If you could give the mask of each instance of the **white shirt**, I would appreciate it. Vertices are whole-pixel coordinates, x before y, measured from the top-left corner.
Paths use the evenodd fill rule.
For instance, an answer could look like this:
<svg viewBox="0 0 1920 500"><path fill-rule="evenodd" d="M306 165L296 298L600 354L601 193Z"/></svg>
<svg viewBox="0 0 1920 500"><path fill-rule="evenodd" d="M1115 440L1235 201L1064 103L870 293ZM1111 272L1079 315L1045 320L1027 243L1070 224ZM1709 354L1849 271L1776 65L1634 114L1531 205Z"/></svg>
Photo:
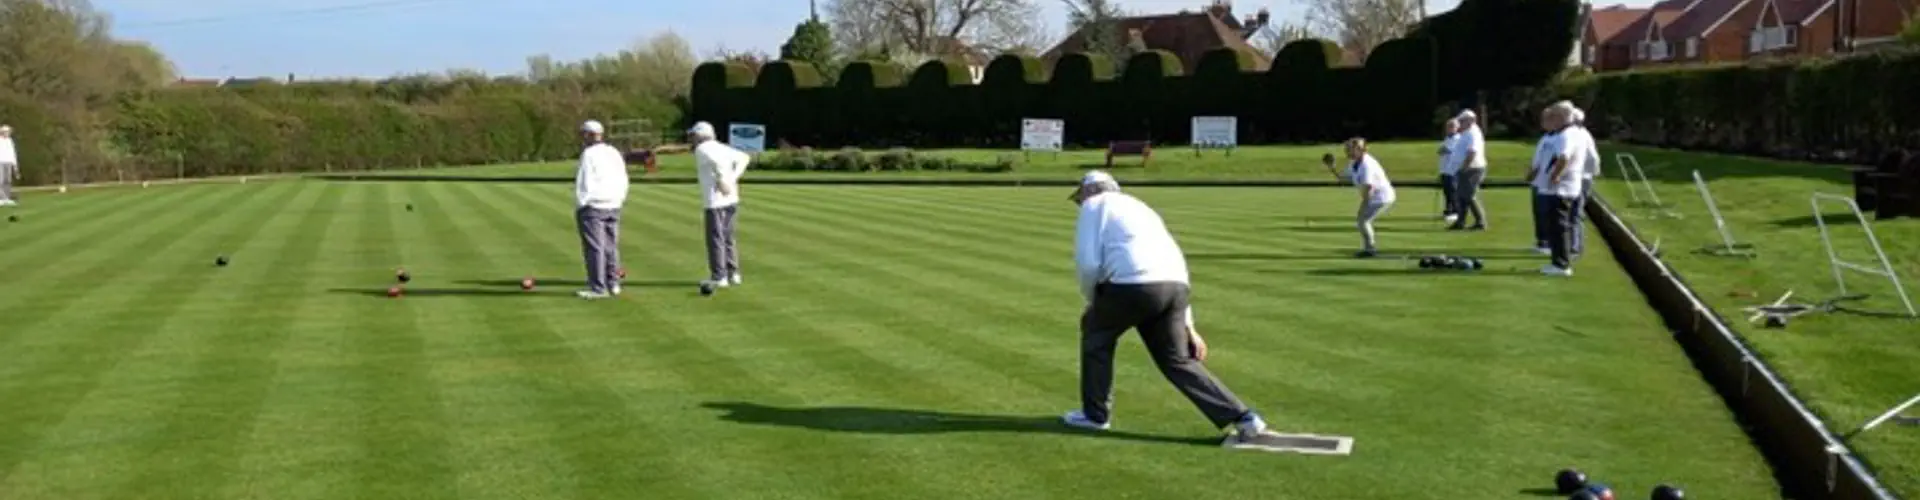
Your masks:
<svg viewBox="0 0 1920 500"><path fill-rule="evenodd" d="M1439 171L1441 175L1452 175L1458 172L1458 162L1453 161L1455 148L1458 147L1459 141L1461 134L1455 133L1445 137L1441 142L1439 157Z"/></svg>
<svg viewBox="0 0 1920 500"><path fill-rule="evenodd" d="M626 198L630 185L628 173L623 154L615 147L602 143L596 143L586 148L582 153L576 176L576 206L611 210L621 208Z"/></svg>
<svg viewBox="0 0 1920 500"><path fill-rule="evenodd" d="M1450 163L1457 167L1465 162L1466 168L1483 168L1487 167L1486 152L1486 143L1482 129L1477 124L1467 128L1459 133L1459 138L1450 150Z"/></svg>
<svg viewBox="0 0 1920 500"><path fill-rule="evenodd" d="M1095 287L1101 283L1138 284L1161 282L1189 283L1189 272L1183 253L1159 215L1150 207L1136 198L1122 192L1106 192L1082 201L1077 222L1075 244L1075 261L1082 295L1090 302L1094 298Z"/></svg>
<svg viewBox="0 0 1920 500"><path fill-rule="evenodd" d="M1587 160L1583 174L1583 179L1590 181L1598 175L1603 165L1597 148L1597 142L1593 137L1590 131L1583 126L1575 125L1567 128L1563 135L1572 134L1571 137L1584 142L1587 152Z"/></svg>
<svg viewBox="0 0 1920 500"><path fill-rule="evenodd" d="M1568 198L1580 197L1587 163L1593 155L1589 141L1581 139L1578 134L1572 133L1573 129L1569 128L1557 133L1545 136L1536 151L1533 167L1537 173L1532 184L1536 193ZM1553 181L1553 162L1557 159L1564 159L1567 165L1558 182Z"/></svg>
<svg viewBox="0 0 1920 500"><path fill-rule="evenodd" d="M1363 154L1360 160L1350 166L1349 176L1356 186L1372 186L1369 201L1377 203L1390 203L1396 200L1396 192L1382 166L1369 154Z"/></svg>
<svg viewBox="0 0 1920 500"><path fill-rule="evenodd" d="M0 138L0 163L17 164L18 162L17 152L12 137Z"/></svg>
<svg viewBox="0 0 1920 500"><path fill-rule="evenodd" d="M694 152L697 164L698 183L703 195L704 207L711 209L732 206L740 203L740 195L737 181L743 174L751 160L751 155L716 140L708 140L695 147ZM718 188L722 185L726 186L731 194L722 194Z"/></svg>

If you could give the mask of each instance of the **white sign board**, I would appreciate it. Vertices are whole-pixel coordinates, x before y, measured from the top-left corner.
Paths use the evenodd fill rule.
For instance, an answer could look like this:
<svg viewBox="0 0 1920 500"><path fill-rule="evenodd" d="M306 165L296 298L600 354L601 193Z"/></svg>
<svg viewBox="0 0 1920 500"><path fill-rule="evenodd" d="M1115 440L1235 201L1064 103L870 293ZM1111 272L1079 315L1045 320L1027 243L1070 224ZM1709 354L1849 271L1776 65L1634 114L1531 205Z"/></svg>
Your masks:
<svg viewBox="0 0 1920 500"><path fill-rule="evenodd" d="M1237 117L1229 116L1196 116L1192 118L1191 133L1191 142L1196 149L1231 149L1237 147Z"/></svg>
<svg viewBox="0 0 1920 500"><path fill-rule="evenodd" d="M764 125L744 123L736 123L729 126L729 145L744 152L751 154L758 154L765 152L766 130Z"/></svg>
<svg viewBox="0 0 1920 500"><path fill-rule="evenodd" d="M1064 120L1054 119L1023 119L1021 147L1022 151L1043 151L1058 152L1063 149L1064 139Z"/></svg>

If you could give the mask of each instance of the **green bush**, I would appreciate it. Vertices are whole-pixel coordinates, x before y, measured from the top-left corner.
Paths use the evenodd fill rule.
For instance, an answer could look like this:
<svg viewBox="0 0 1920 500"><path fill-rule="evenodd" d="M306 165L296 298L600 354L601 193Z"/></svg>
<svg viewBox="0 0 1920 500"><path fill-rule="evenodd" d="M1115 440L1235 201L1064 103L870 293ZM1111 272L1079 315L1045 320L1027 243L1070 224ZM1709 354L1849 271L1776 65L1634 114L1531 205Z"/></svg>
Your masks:
<svg viewBox="0 0 1920 500"><path fill-rule="evenodd" d="M1920 51L1893 51L1825 59L1622 72L1570 79L1556 91L1588 108L1590 126L1604 137L1650 145L1802 160L1869 162L1891 150L1920 144L1920 117L1907 110L1920 109L1920 97L1908 90L1920 75Z"/></svg>

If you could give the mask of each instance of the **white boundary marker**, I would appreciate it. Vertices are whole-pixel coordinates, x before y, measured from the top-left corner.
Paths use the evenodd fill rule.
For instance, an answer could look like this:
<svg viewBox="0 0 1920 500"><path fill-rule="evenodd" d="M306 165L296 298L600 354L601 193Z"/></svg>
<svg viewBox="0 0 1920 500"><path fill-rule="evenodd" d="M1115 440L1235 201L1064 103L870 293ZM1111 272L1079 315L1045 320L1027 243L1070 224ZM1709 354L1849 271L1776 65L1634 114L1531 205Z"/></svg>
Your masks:
<svg viewBox="0 0 1920 500"><path fill-rule="evenodd" d="M1914 397L1902 403L1891 408L1891 409L1863 425L1860 429L1853 432L1852 435L1857 435L1872 429L1898 416L1904 411L1917 405L1920 405L1920 395L1915 395Z"/></svg>
<svg viewBox="0 0 1920 500"><path fill-rule="evenodd" d="M1717 205L1706 183L1698 170L1693 170L1692 175L1697 188L1713 219L1723 244L1721 249L1713 253L1720 255L1751 257L1755 255L1749 249L1751 245L1741 245L1736 242L1722 216L1718 210Z"/></svg>
<svg viewBox="0 0 1920 500"><path fill-rule="evenodd" d="M1300 454L1341 456L1350 455L1354 442L1354 438L1347 436L1281 433L1268 431L1260 437L1281 439L1312 440L1328 440L1337 442L1334 449L1300 446L1266 445L1254 443L1242 442L1235 438L1230 436L1223 441L1222 446L1229 449L1259 451L1278 453L1295 453Z"/></svg>
<svg viewBox="0 0 1920 500"><path fill-rule="evenodd" d="M1811 197L1810 201L1815 221L1819 229L1821 238L1829 257L1830 266L1842 295L1848 294L1844 278L1843 268L1884 277L1892 282L1902 302L1911 317L1920 317L1920 311L1916 309L1886 256L1872 229L1870 223L1852 198L1816 192ZM1844 203L1860 223L1879 261L1879 268L1872 267L1844 261L1839 258L1832 243L1820 206L1821 200Z"/></svg>
<svg viewBox="0 0 1920 500"><path fill-rule="evenodd" d="M1636 156L1631 153L1615 153L1615 160L1623 179L1627 184L1635 207L1659 209L1656 214L1671 218L1681 218L1678 214L1671 211L1667 205L1660 199ZM1634 178L1637 174L1638 180Z"/></svg>

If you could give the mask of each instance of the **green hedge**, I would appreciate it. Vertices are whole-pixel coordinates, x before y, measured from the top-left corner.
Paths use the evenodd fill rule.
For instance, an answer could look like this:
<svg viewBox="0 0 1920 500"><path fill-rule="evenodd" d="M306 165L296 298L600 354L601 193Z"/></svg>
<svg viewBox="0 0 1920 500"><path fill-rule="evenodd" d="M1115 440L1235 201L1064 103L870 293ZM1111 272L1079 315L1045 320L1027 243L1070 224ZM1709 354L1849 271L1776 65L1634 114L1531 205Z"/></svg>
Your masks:
<svg viewBox="0 0 1920 500"><path fill-rule="evenodd" d="M1920 77L1920 51L1900 50L1827 59L1608 73L1571 80L1556 91L1585 105L1592 129L1612 139L1657 146L1802 160L1871 163L1890 150L1920 146L1920 101L1920 95L1911 90Z"/></svg>
<svg viewBox="0 0 1920 500"><path fill-rule="evenodd" d="M1203 55L1190 76L1180 71L1188 66L1171 53L1153 50L1133 55L1121 65L1094 54L1065 54L1048 65L1029 57L1007 54L989 62L978 85L968 80L966 68L950 61L933 61L905 72L901 88L877 83L874 62L847 65L834 87L787 92L783 86L763 92L739 87L719 76L735 70L725 63L707 63L696 74L694 95L719 97L693 100L691 117L719 124L739 122L767 124L770 139L799 146L1017 147L1020 118L1056 118L1066 121L1067 143L1093 147L1113 140L1151 140L1163 143L1187 143L1191 117L1198 115L1238 116L1242 143L1327 141L1357 134L1378 137L1431 137L1438 106L1482 91L1541 85L1556 76L1574 45L1579 4L1576 0L1466 0L1460 8L1427 22L1408 37L1382 44L1360 68L1341 65L1341 48L1323 39L1289 43L1268 65L1256 54L1223 49ZM784 109L834 110L801 114L766 114L743 104L755 101ZM797 99L776 106L748 95ZM785 77L758 80L784 85Z"/></svg>
<svg viewBox="0 0 1920 500"><path fill-rule="evenodd" d="M831 153L816 152L810 148L798 148L780 151L765 155L755 162L753 168L757 170L800 172L842 172L925 171L1001 173L1013 170L1017 160L1009 156L987 163L969 162L942 155L921 155L904 148L896 148L880 154L867 153L857 148L847 148Z"/></svg>
<svg viewBox="0 0 1920 500"><path fill-rule="evenodd" d="M262 85L257 87L169 89L123 96L108 126L115 148L125 152L130 169L145 172L147 177L202 176L376 169L423 166L479 164L572 157L580 147L575 131L581 121L648 118L663 130L679 125L678 112L669 102L607 91L591 92L512 83L485 83L453 91L359 84Z"/></svg>

